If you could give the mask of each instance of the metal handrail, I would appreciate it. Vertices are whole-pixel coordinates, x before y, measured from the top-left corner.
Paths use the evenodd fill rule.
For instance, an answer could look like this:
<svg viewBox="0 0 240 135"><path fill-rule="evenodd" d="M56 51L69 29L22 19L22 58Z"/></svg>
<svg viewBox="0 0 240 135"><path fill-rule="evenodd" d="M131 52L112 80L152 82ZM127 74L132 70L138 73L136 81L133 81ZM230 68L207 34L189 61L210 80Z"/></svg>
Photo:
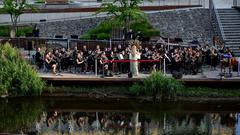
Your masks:
<svg viewBox="0 0 240 135"><path fill-rule="evenodd" d="M213 0L210 0L211 8L210 6L211 10L210 8L211 16L212 18L214 15L214 18L213 18L215 22L216 24L217 22L217 27L221 37L222 41L226 40L225 39L225 36L223 31L223 27L219 17L219 14L216 8L215 7Z"/></svg>

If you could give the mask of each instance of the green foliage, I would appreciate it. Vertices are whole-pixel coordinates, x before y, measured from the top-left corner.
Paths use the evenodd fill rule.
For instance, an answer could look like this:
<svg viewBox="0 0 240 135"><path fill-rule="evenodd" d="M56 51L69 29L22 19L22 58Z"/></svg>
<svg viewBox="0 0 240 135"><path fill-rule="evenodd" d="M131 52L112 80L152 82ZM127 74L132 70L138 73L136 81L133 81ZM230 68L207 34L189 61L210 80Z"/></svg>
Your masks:
<svg viewBox="0 0 240 135"><path fill-rule="evenodd" d="M96 13L107 12L107 14L112 15L114 19L115 19L120 23L126 26L127 27L130 25L133 20L136 21L138 21L144 19L144 13L140 10L138 5L142 3L144 1L142 0L130 0L132 1L126 0L115 0L111 3L103 3L100 10Z"/></svg>
<svg viewBox="0 0 240 135"><path fill-rule="evenodd" d="M152 96L155 101L158 96L162 97L160 98L162 99L167 99L172 98L176 96L176 91L179 89L183 88L183 87L182 83L173 78L164 76L161 72L154 72L156 73L152 73L149 77L145 78L142 84L135 84L130 88L130 92L149 96Z"/></svg>
<svg viewBox="0 0 240 135"><path fill-rule="evenodd" d="M199 87L187 87L187 86L182 89L178 89L176 92L177 96L190 97L209 97L213 98L222 97L220 98L229 97L240 97L240 90L238 89L232 89L216 88Z"/></svg>
<svg viewBox="0 0 240 135"><path fill-rule="evenodd" d="M100 40L109 39L111 38L112 29L117 27L122 26L119 22L120 21L114 20L106 20L108 21L104 21L101 23L99 25L88 32L81 37L83 39L91 39L91 36L96 36L96 38ZM152 36L159 36L159 30L154 29L149 22L145 19L144 20L137 22L133 22L135 23L131 24L130 28L134 30L132 31L138 32L136 31L141 31L143 35L144 38L148 38Z"/></svg>
<svg viewBox="0 0 240 135"><path fill-rule="evenodd" d="M9 43L4 44L6 45L1 45L0 48L0 96L1 94L5 94L7 93L11 95L40 95L45 84L44 83L38 75L36 71L30 67L25 60L21 57L19 52L12 48Z"/></svg>
<svg viewBox="0 0 240 135"><path fill-rule="evenodd" d="M10 14L11 22L12 22L12 26L11 28L12 32L11 37L13 38L15 37L16 29L18 21L19 16L22 14L23 14L24 10L29 9L33 10L33 11L37 10L29 4L28 4L27 0L4 0L3 3L3 9L5 12Z"/></svg>
<svg viewBox="0 0 240 135"><path fill-rule="evenodd" d="M97 36L95 37L100 40L108 39L112 38L110 36L112 29L113 26L115 26L115 23L111 21L105 21L101 23L96 27L91 30L80 38L86 39L90 39L92 35L93 36Z"/></svg>
<svg viewBox="0 0 240 135"><path fill-rule="evenodd" d="M26 26L24 27L19 27L17 30L16 34L19 38L19 36L24 36L28 33L32 33L32 27ZM10 35L10 30L11 30L9 26L0 26L0 36L3 37L9 37Z"/></svg>
<svg viewBox="0 0 240 135"><path fill-rule="evenodd" d="M138 5L142 3L144 1L142 0L130 0L132 1L126 0L115 0L111 3L103 3L100 10L96 12L98 13L96 14L104 12L112 16L111 17L110 19L101 23L97 26L81 37L81 38L86 39L90 39L92 35L93 36L94 36L98 39L107 39L111 38L111 33L113 28L121 28L125 27L126 29L130 28L137 32L137 31L141 31L142 32L144 37L158 36L160 32L157 30L155 30L147 20L144 13L140 10Z"/></svg>
<svg viewBox="0 0 240 135"><path fill-rule="evenodd" d="M36 0L35 3L45 3L45 0Z"/></svg>

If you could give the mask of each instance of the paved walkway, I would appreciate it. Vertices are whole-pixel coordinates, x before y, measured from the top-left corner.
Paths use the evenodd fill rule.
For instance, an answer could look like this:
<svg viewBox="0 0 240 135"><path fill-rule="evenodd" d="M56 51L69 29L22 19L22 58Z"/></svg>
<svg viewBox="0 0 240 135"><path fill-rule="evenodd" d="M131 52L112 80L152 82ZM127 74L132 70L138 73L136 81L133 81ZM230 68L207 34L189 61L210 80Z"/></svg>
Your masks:
<svg viewBox="0 0 240 135"><path fill-rule="evenodd" d="M223 8L223 9L226 8L231 8L233 5L233 0L214 0L214 3L217 9L218 7L218 9Z"/></svg>

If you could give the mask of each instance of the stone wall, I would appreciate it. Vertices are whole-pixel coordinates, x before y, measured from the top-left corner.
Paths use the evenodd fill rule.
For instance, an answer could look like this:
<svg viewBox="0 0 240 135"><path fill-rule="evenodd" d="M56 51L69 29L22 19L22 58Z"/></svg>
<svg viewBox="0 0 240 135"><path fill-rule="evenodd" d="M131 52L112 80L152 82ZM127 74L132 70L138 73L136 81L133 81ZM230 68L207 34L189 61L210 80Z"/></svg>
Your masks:
<svg viewBox="0 0 240 135"><path fill-rule="evenodd" d="M183 10L167 11L149 14L148 17L150 21L154 27L160 29L161 36L166 37L174 37L181 38L185 41L187 42L196 39L201 42L206 43L212 43L212 37L214 33L209 14L209 10L208 9L204 9L200 8L202 9L191 9Z"/></svg>
<svg viewBox="0 0 240 135"><path fill-rule="evenodd" d="M82 35L86 32L98 25L101 22L107 18L102 17L98 17L96 18L90 18L75 20L68 20L53 22L49 22L38 24L37 27L39 28L40 32L40 36L43 37L53 37L56 35L61 35L65 38L70 38L71 35Z"/></svg>
<svg viewBox="0 0 240 135"><path fill-rule="evenodd" d="M199 42L211 43L212 38L213 30L211 23L208 9L187 9L183 10L165 11L160 12L150 13L147 16L154 27L160 29L161 35L164 37L174 37L181 38L185 41L191 41L197 38ZM56 22L49 22L38 25L40 32L40 36L47 37L53 37L57 34L66 37L70 37L70 35L81 35L97 25L102 21L107 18L101 17L97 18L92 18L77 20L68 20Z"/></svg>

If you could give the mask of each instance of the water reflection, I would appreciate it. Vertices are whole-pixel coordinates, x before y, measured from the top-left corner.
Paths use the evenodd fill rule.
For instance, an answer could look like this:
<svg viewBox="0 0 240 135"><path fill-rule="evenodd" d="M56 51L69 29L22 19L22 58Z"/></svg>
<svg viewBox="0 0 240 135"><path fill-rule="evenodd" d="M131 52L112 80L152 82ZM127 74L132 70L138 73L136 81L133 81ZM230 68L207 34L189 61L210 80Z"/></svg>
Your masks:
<svg viewBox="0 0 240 135"><path fill-rule="evenodd" d="M101 135L110 134L128 135L132 134L153 135L171 135L175 134L194 135L220 135L224 134L228 135L240 134L240 115L238 111L226 112L227 110L211 112L205 111L193 111L200 109L193 106L191 111L185 111L174 108L170 110L160 110L158 105L152 106L154 108L145 110L144 108L136 109L122 109L122 106L118 109L107 108L100 110L99 106L103 106L107 104L97 102L93 103L98 107L94 107L89 103L78 106L70 104L66 104L61 107L59 99L56 102L43 99L8 99L6 100L0 100L1 105L0 108L0 133L14 133L37 134L49 135L68 134L78 135L93 134ZM177 106L172 103L164 103L168 106ZM132 104L134 107L139 106L136 104ZM145 104L141 105L145 107ZM160 106L165 106L161 104Z"/></svg>

